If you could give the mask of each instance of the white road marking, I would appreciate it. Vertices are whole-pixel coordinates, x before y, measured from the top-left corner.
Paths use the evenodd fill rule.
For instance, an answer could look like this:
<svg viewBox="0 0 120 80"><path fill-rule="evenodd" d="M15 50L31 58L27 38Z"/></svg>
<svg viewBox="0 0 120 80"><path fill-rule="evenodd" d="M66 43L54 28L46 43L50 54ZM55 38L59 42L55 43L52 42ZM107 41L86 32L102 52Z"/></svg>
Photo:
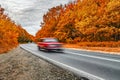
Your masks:
<svg viewBox="0 0 120 80"><path fill-rule="evenodd" d="M93 58L104 60L106 60L114 62L120 62L120 60L113 59L101 57L97 56L93 56L85 54L81 54L76 52L64 51L68 53L68 54L72 54L81 56Z"/></svg>

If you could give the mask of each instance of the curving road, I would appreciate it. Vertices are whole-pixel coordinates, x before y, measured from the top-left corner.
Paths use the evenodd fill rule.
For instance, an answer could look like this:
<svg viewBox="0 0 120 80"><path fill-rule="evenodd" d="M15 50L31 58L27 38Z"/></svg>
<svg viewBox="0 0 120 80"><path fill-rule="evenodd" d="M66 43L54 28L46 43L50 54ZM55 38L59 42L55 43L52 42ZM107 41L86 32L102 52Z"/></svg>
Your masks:
<svg viewBox="0 0 120 80"><path fill-rule="evenodd" d="M72 49L64 49L64 53L53 52L49 52L39 51L36 44L31 43L29 44L21 44L20 47L43 59L53 64L68 70L71 71L76 74L76 75L85 77L91 80L120 80L120 55L104 54L102 54L98 52L94 52L84 51Z"/></svg>

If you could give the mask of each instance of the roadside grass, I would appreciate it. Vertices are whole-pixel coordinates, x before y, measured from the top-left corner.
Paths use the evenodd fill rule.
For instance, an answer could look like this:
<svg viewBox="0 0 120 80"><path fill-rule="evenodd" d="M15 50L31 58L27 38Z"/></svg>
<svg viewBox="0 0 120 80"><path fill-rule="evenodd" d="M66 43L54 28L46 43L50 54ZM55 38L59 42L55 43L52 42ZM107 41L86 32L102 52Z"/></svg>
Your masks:
<svg viewBox="0 0 120 80"><path fill-rule="evenodd" d="M72 48L83 49L88 50L99 51L112 52L114 52L111 54L120 54L120 41L116 42L81 42L74 44L64 44L64 47L67 48Z"/></svg>

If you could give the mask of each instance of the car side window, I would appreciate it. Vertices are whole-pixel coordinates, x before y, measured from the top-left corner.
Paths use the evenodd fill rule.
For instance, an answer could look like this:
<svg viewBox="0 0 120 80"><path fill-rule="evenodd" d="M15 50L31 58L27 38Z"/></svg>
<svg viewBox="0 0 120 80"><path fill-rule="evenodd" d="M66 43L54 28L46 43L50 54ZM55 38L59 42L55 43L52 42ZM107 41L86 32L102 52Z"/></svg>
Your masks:
<svg viewBox="0 0 120 80"><path fill-rule="evenodd" d="M58 40L53 38L48 38L43 40L45 41L43 42L58 42Z"/></svg>

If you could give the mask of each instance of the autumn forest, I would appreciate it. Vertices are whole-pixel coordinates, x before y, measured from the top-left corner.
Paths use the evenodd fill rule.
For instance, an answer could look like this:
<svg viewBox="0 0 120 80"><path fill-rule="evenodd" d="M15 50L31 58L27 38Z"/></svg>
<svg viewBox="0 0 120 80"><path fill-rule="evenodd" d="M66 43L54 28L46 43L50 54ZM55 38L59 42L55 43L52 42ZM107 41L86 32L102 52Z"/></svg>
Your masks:
<svg viewBox="0 0 120 80"><path fill-rule="evenodd" d="M30 41L34 41L33 40L34 37L28 33L25 31L27 30L25 30L19 25L15 24L15 22L11 20L8 16L4 14L4 9L2 8L0 8L0 53L5 52L11 49L16 47L16 45L17 47L19 43L25 43Z"/></svg>
<svg viewBox="0 0 120 80"><path fill-rule="evenodd" d="M82 0L78 0L73 3L69 3L68 5L62 6L63 5L55 7L54 7L50 9L49 10L43 17L43 23L41 23L42 28L36 35L37 38L44 37L55 37L59 38L60 41L70 43L82 42L87 41L87 42L100 41L100 42L105 41L119 41L120 39L120 0L86 0L80 1Z"/></svg>
<svg viewBox="0 0 120 80"><path fill-rule="evenodd" d="M39 38L48 37L54 37L58 38L61 42L68 43L79 43L79 44L83 42L89 42L90 45L93 45L93 41L96 44L100 42L102 43L97 45L100 46L104 44L106 44L110 47L120 47L120 0L75 0L74 2L63 5L57 6L50 9L48 11L43 17L43 22L41 22L40 26L42 27L36 34L35 38L31 35L19 25L18 25L13 21L6 15L4 14L4 10L2 7L0 10L0 53L8 50L15 47L20 43L23 43L35 41L39 41ZM114 45L114 46L111 45L115 44Z"/></svg>

